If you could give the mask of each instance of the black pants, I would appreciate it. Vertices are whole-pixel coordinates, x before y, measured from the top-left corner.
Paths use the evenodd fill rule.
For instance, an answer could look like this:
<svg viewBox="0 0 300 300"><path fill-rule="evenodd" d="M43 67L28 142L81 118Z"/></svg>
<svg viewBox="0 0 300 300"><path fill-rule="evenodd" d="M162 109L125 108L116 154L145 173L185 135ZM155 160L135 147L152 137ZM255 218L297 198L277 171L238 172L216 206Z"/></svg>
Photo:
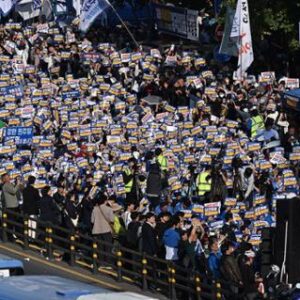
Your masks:
<svg viewBox="0 0 300 300"><path fill-rule="evenodd" d="M111 233L109 232L107 233L106 233L94 235L95 238L97 239L98 243L99 254L100 264L105 266L109 266L113 265L113 261L112 257L108 256L112 254L113 238ZM105 243L105 244L103 243L104 241Z"/></svg>
<svg viewBox="0 0 300 300"><path fill-rule="evenodd" d="M17 237L18 235L18 233L23 233L21 229L17 226L8 223L7 225L7 229L11 230L9 231L12 231L7 234L9 242L10 241L14 241L14 233ZM8 220L9 219L13 221L18 223L22 223L24 221L22 220L21 220L19 216L16 216L7 212L8 216ZM8 208L8 210L13 212L16 213L20 213L20 208L18 207L14 207L16 208Z"/></svg>

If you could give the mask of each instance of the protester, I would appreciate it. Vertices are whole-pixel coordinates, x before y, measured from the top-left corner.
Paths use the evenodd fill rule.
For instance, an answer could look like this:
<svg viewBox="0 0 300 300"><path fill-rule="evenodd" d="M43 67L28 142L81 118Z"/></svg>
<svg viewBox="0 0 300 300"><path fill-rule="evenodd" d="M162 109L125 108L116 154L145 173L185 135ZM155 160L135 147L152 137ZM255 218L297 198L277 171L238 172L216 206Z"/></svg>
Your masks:
<svg viewBox="0 0 300 300"><path fill-rule="evenodd" d="M221 256L220 268L221 274L224 279L228 281L236 284L241 286L243 283L242 278L238 264L233 254L235 250L235 245L231 242L229 241L224 243L221 247L222 257Z"/></svg>
<svg viewBox="0 0 300 300"><path fill-rule="evenodd" d="M255 255L255 253L251 250L249 250L245 252L246 259L245 261L241 263L240 267L244 289L244 293L247 295L247 299L256 299L259 295L258 288L257 284L262 282L262 279L256 276L254 270L253 263Z"/></svg>
<svg viewBox="0 0 300 300"><path fill-rule="evenodd" d="M92 28L88 34L81 34L76 21L66 26L54 21L48 23L36 21L29 25L10 22L1 25L0 121L1 129L0 155L2 180L2 208L24 213L39 219L97 239L101 266L112 267L116 263L104 253L113 253L113 239L133 250L143 252L152 257L159 256L217 279L224 278L236 282L250 294L255 293L252 263L261 241L261 230L266 227L275 227L276 198L299 195L299 173L300 149L299 130L285 111L280 97L287 88L267 72L246 77L241 81L233 79L230 64L224 66L213 59L211 51L172 44L168 49L132 46L125 37L123 29L116 29L112 32L100 28ZM241 279L233 261L233 247L239 263ZM202 13L197 21L203 32L205 27ZM234 269L234 275L224 272L226 268ZM209 40L202 31L201 39ZM124 237L119 239L115 231ZM34 229L34 224L30 223L29 228ZM220 246L224 253L221 259ZM23 192L23 183L27 184Z"/></svg>
<svg viewBox="0 0 300 300"><path fill-rule="evenodd" d="M18 193L20 193L22 187L21 184L17 178L16 186L11 183L11 179L9 175L9 174L6 173L2 175L2 180L3 184L2 189L2 206L8 209L13 210L16 212L19 212L19 208Z"/></svg>
<svg viewBox="0 0 300 300"><path fill-rule="evenodd" d="M155 230L155 226L156 224L155 219L155 215L152 213L148 213L145 218L145 221L142 227L142 232L141 236L142 242L141 240L142 246L142 251L148 254L149 255L153 256L157 255L158 248L156 235Z"/></svg>
<svg viewBox="0 0 300 300"><path fill-rule="evenodd" d="M208 259L208 264L209 270L213 277L213 278L218 279L222 278L221 277L220 267L221 257L222 255L219 248L219 242L217 238L213 237L212 237L209 242L209 247L210 253Z"/></svg>
<svg viewBox="0 0 300 300"><path fill-rule="evenodd" d="M165 231L163 237L163 241L165 248L166 254L165 258L166 260L170 260L174 262L178 262L179 258L178 255L178 251L180 240L180 233L178 232L181 223L179 218L178 217L174 217L171 221L171 227Z"/></svg>
<svg viewBox="0 0 300 300"><path fill-rule="evenodd" d="M60 209L57 205L55 201L52 196L52 192L50 187L48 186L47 186L42 189L41 194L42 196L40 206L40 218L42 221L51 223L59 226L62 222L62 213Z"/></svg>
<svg viewBox="0 0 300 300"><path fill-rule="evenodd" d="M91 218L91 222L93 225L92 233L95 238L99 240L100 251L103 253L101 261L103 261L103 265L99 267L107 268L111 268L111 261L110 257L106 253L111 253L111 247L113 240L113 232L114 216L113 209L109 205L108 199L106 195L101 195L97 201L95 206L92 212ZM101 243L102 240L105 243Z"/></svg>
<svg viewBox="0 0 300 300"><path fill-rule="evenodd" d="M32 220L38 218L40 211L40 204L41 199L39 193L39 192L34 186L36 179L34 176L29 176L27 186L24 188L23 193L23 208L22 206L23 213L29 216L28 227L29 227L28 234L29 237L34 239L36 236L36 232L37 224L35 220Z"/></svg>

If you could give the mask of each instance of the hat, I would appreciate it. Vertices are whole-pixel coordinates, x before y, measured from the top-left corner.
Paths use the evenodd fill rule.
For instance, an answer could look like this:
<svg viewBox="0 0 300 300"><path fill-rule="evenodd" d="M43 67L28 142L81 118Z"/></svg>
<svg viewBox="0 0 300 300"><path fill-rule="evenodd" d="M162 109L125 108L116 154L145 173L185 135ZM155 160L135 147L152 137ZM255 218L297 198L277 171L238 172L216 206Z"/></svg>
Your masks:
<svg viewBox="0 0 300 300"><path fill-rule="evenodd" d="M255 252L251 250L247 250L249 251L245 251L244 255L245 253L245 257L246 256L249 258L254 258L255 256Z"/></svg>
<svg viewBox="0 0 300 300"><path fill-rule="evenodd" d="M114 213L117 212L121 211L122 209L123 211L123 207L120 205L116 203L112 203L111 206L112 209Z"/></svg>

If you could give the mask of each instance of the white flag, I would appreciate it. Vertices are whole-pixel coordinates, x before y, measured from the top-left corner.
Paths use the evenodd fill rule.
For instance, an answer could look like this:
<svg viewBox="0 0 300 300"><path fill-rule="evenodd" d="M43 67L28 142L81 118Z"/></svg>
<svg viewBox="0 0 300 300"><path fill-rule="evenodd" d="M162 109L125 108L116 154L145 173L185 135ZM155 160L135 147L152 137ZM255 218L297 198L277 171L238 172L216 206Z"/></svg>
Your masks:
<svg viewBox="0 0 300 300"><path fill-rule="evenodd" d="M1 10L3 15L6 16L10 11L15 3L14 4L14 0L4 0L0 1L0 8Z"/></svg>
<svg viewBox="0 0 300 300"><path fill-rule="evenodd" d="M76 12L76 16L79 16L80 15L81 7L81 0L73 0L73 8L74 8Z"/></svg>
<svg viewBox="0 0 300 300"><path fill-rule="evenodd" d="M239 53L238 66L237 72L236 72L238 79L243 79L246 71L252 63L254 59L252 44L251 32L250 25L250 20L248 2L247 0L238 0L237 5L230 36L232 39L236 40L238 48Z"/></svg>
<svg viewBox="0 0 300 300"><path fill-rule="evenodd" d="M109 5L106 0L84 0L80 16L80 29L81 31L86 32L94 21L108 6Z"/></svg>

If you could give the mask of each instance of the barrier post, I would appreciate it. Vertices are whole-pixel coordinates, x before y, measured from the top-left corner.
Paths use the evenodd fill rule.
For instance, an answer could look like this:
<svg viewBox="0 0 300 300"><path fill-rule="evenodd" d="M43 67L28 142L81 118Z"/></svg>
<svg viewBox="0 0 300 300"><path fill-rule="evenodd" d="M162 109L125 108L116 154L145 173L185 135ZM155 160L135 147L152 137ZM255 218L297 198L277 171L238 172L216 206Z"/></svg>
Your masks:
<svg viewBox="0 0 300 300"><path fill-rule="evenodd" d="M215 284L215 298L216 300L220 300L222 297L221 287L221 283L216 281Z"/></svg>
<svg viewBox="0 0 300 300"><path fill-rule="evenodd" d="M53 231L50 224L48 224L48 226L46 228L46 242L47 258L48 256L49 260L52 260L53 258L53 249L52 245L53 241L52 236Z"/></svg>
<svg viewBox="0 0 300 300"><path fill-rule="evenodd" d="M70 260L69 262L70 266L74 266L75 264L75 244L74 246L75 238L74 232L73 229L70 235Z"/></svg>
<svg viewBox="0 0 300 300"><path fill-rule="evenodd" d="M97 248L98 248L96 240L93 241L92 249L93 247L92 260L93 258L92 263L93 261L92 266L92 271L94 274L97 273L98 269L97 260L98 257L97 252Z"/></svg>
<svg viewBox="0 0 300 300"><path fill-rule="evenodd" d="M24 215L24 231L23 229L24 238L23 243L24 241L24 246L23 246L25 250L28 250L29 248L29 225L28 227L29 223L29 219L28 215Z"/></svg>
<svg viewBox="0 0 300 300"><path fill-rule="evenodd" d="M142 288L143 290L147 290L148 286L147 285L147 269L146 267L148 262L147 261L145 253L143 253L142 258Z"/></svg>
<svg viewBox="0 0 300 300"><path fill-rule="evenodd" d="M169 293L169 298L173 300L177 299L176 298L176 292L175 287L176 281L175 277L176 271L174 267L174 264L170 262L169 261L167 266L168 268L168 275Z"/></svg>
<svg viewBox="0 0 300 300"><path fill-rule="evenodd" d="M122 260L121 262L122 253L119 248L119 246L116 250L117 262L117 281L121 281L122 279Z"/></svg>
<svg viewBox="0 0 300 300"><path fill-rule="evenodd" d="M176 300L176 291L175 287L176 283L175 274L176 276L176 270L173 263L170 263L169 266L169 279L170 295L170 299L175 300Z"/></svg>
<svg viewBox="0 0 300 300"><path fill-rule="evenodd" d="M5 210L5 208L2 212L2 240L3 242L7 242L8 239L7 234L7 214Z"/></svg>
<svg viewBox="0 0 300 300"><path fill-rule="evenodd" d="M195 278L194 276L195 284L195 290L196 298L197 300L201 300L201 279L198 273L195 273Z"/></svg>

